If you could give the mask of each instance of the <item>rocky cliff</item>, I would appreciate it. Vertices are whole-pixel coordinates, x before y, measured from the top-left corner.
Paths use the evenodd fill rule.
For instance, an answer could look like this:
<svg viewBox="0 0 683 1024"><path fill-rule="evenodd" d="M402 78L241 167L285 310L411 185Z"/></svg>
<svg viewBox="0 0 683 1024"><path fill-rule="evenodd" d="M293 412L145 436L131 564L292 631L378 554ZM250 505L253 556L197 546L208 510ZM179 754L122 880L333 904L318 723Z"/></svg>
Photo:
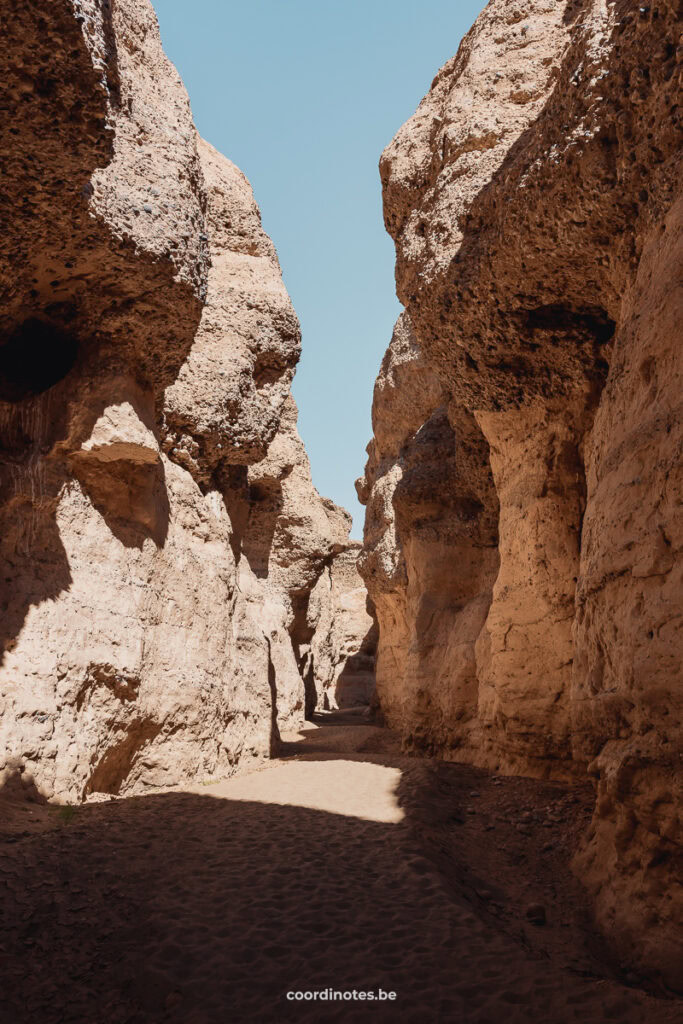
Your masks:
<svg viewBox="0 0 683 1024"><path fill-rule="evenodd" d="M368 599L367 590L358 570L358 562L362 545L352 541L329 563L310 595L308 619L312 630L309 667L314 682L316 706L331 710L371 704L375 694L375 660L377 641L377 627L374 607Z"/></svg>
<svg viewBox="0 0 683 1024"><path fill-rule="evenodd" d="M1 561L0 772L19 772L49 798L79 800L97 793L121 793L229 772L244 758L266 756L276 747L280 730L299 727L317 700L302 670L301 643L310 643L308 600L319 579L348 548L349 516L314 491L289 389L300 350L299 327L248 182L237 168L196 135L185 89L161 48L156 19L148 0L64 0L48 5L4 3L0 157L3 173L0 340L0 557Z"/></svg>
<svg viewBox="0 0 683 1024"><path fill-rule="evenodd" d="M680 987L681 838L678 814L681 792L681 449L683 445L681 325L680 24L676 5L668 0L644 6L629 1L579 0L556 3L492 0L380 160L386 224L396 244L398 296L405 307L376 383L368 467L358 490L367 507L362 573L378 611L377 685L382 709L410 745L505 772L595 779L595 814L577 868L594 895L597 918L625 958L637 958Z"/></svg>

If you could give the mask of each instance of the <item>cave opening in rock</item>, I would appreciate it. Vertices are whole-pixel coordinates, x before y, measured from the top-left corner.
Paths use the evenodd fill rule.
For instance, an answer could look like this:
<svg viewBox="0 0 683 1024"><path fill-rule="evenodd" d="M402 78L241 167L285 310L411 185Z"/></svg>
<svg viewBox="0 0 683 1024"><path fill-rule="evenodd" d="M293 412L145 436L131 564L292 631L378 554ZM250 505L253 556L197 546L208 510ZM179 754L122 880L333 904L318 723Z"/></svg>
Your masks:
<svg viewBox="0 0 683 1024"><path fill-rule="evenodd" d="M23 322L0 347L0 400L16 403L47 391L67 375L75 363L79 348L77 339L64 329L37 317L31 317Z"/></svg>

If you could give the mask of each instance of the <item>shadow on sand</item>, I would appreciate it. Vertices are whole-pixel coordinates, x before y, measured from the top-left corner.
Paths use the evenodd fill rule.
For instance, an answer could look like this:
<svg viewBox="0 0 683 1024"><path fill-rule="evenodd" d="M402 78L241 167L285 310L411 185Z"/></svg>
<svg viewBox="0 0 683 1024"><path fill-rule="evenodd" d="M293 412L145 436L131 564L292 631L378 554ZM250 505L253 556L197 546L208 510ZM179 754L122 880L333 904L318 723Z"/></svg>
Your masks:
<svg viewBox="0 0 683 1024"><path fill-rule="evenodd" d="M6 829L0 839L0 866L3 958L0 1020L5 1024L115 1024L308 1021L504 1022L674 1022L677 1005L622 986L586 947L569 950L553 945L555 931L582 945L561 917L569 912L560 899L551 906L546 936L533 945L513 906L514 927L497 905L520 897L510 889L510 870L523 879L536 869L533 858L503 871L490 859L495 848L514 853L507 834L486 840L486 785L499 805L520 798L508 785L565 795L567 790L519 779L497 782L482 773L401 757L387 733L348 713L320 717L299 743L283 743L286 758L257 773L259 784L290 770L322 774L320 761L337 761L348 779L369 764L401 768L397 797L405 817L399 822L377 821L298 806L190 792L166 792L64 809L21 800L24 788L13 779L0 798ZM397 991L396 1002L288 1001L287 991L336 989ZM467 814L474 784L485 807L476 816ZM569 884L553 865L549 867L556 890ZM480 833L465 831L477 818ZM510 827L522 844L534 845Z"/></svg>

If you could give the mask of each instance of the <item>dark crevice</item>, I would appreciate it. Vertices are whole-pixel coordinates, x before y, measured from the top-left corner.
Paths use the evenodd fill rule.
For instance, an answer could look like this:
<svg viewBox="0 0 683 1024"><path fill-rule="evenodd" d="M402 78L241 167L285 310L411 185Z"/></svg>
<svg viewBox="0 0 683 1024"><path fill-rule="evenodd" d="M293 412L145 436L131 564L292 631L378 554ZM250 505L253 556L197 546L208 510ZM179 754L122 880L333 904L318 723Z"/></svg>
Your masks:
<svg viewBox="0 0 683 1024"><path fill-rule="evenodd" d="M269 747L271 759L279 755L281 744L278 722L277 687L276 674L275 667L272 659L271 640L266 636L265 638L268 651L268 679L271 701L271 715Z"/></svg>
<svg viewBox="0 0 683 1024"><path fill-rule="evenodd" d="M17 403L43 393L65 378L75 364L79 350L78 340L65 330L37 317L31 317L23 322L0 347L0 400Z"/></svg>
<svg viewBox="0 0 683 1024"><path fill-rule="evenodd" d="M604 344L612 339L615 329L615 321L610 318L604 310L597 307L580 311L576 311L558 304L552 304L521 311L524 327L528 330L554 331L564 334L576 332L593 337L598 344Z"/></svg>

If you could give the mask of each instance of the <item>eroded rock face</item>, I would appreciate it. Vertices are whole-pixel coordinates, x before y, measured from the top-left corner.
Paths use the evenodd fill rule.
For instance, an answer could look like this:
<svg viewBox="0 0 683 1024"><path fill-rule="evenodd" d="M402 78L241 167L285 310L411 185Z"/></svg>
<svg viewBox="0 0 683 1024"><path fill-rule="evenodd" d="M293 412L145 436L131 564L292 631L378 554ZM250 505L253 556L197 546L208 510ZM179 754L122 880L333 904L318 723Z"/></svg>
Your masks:
<svg viewBox="0 0 683 1024"><path fill-rule="evenodd" d="M312 484L307 456L296 429L297 410L291 395L286 401L280 429L263 460L247 469L246 519L242 541L243 558L240 563L240 576L244 590L252 592L255 585L264 591L259 614L269 641L272 679L275 685L277 720L280 731L294 731L316 707L315 695L305 661L312 634L307 615L309 599L318 580L336 554L347 545L351 516L329 500L320 497Z"/></svg>
<svg viewBox="0 0 683 1024"><path fill-rule="evenodd" d="M370 705L375 695L375 659L377 640L377 626L373 607L357 566L361 546L360 542L352 542L331 560L312 591L308 607L308 622L313 631L308 662L306 668L314 682L316 707L328 710Z"/></svg>
<svg viewBox="0 0 683 1024"><path fill-rule="evenodd" d="M457 750L465 741L476 718L477 692L474 645L485 621L498 566L497 537L497 501L489 467L487 445L472 415L463 410L449 409L446 391L421 354L407 313L398 320L376 384L373 405L374 440L370 444L365 477L356 484L361 502L367 502L364 549L358 565L376 609L380 632L376 666L377 696L388 723L401 731L408 745L419 750Z"/></svg>
<svg viewBox="0 0 683 1024"><path fill-rule="evenodd" d="M167 389L163 398L168 456L186 466L201 483L209 481L215 469L222 462L247 465L263 458L278 428L300 350L300 327L283 283L274 247L263 231L251 188L241 171L201 139L198 145L204 178L210 195L206 229L209 233L211 257L207 296L192 348L174 383Z"/></svg>
<svg viewBox="0 0 683 1024"><path fill-rule="evenodd" d="M593 827L578 867L596 897L597 917L626 957L640 959L679 987L682 951L673 921L680 912L680 827L675 810L681 759L681 415L680 296L681 238L678 17L674 3L532 2L493 0L435 79L430 92L381 157L385 222L396 243L398 293L415 332L414 376L391 381L401 397L384 400L393 341L378 380L368 471L360 490L368 505L362 570L379 616L378 695L391 721L414 743L500 770L568 777L589 772L596 780L598 797ZM463 495L479 504L467 532L452 526ZM415 467L430 484L420 491L407 468L423 443ZM480 457L458 463L461 436ZM423 547L426 530L440 545L437 559ZM426 507L411 494L429 494Z"/></svg>
<svg viewBox="0 0 683 1024"><path fill-rule="evenodd" d="M3 69L3 216L0 341L0 555L1 561L0 772L21 770L48 798L78 800L97 793L121 793L229 772L244 758L267 756L276 749L280 730L302 726L307 702L300 654L309 595L333 558L348 545L348 516L315 492L289 389L300 346L298 324L247 181L237 168L196 136L185 89L161 48L156 20L148 0L74 2L48 5L5 4L9 65Z"/></svg>

